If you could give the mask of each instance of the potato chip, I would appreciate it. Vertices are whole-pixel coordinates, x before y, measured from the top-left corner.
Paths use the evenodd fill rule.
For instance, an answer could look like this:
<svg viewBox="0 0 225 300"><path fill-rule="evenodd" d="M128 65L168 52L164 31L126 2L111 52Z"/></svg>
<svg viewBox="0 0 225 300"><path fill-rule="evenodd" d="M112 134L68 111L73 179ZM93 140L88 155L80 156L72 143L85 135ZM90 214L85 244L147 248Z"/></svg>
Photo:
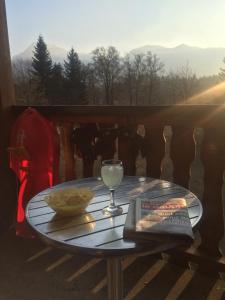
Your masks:
<svg viewBox="0 0 225 300"><path fill-rule="evenodd" d="M90 201L94 196L94 193L90 190L86 188L66 188L68 189L63 189L55 191L50 192L49 195L45 197L45 200L52 209L57 213L67 215L72 215L80 213L85 210Z"/></svg>

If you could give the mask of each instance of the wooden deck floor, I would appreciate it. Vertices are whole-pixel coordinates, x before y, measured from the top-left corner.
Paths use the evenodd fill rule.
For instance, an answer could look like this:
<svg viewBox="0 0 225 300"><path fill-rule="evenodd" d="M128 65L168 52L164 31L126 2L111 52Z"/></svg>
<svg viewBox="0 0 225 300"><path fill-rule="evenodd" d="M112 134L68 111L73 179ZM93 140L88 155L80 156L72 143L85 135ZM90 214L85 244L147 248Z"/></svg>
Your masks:
<svg viewBox="0 0 225 300"><path fill-rule="evenodd" d="M84 256L71 256L57 250L48 249L37 240L24 240L20 238L16 238L12 232L0 236L0 299L3 300L68 300L74 299L79 300L106 300L106 270L104 261ZM124 300L172 300L176 299L183 300L193 299L204 300L214 300L225 299L225 282L218 278L206 276L194 270L186 269L180 267L169 263L160 257L148 257L137 258L131 257L125 259L123 265L124 271L125 295ZM26 259L31 258L29 262ZM40 252L40 256L36 255Z"/></svg>

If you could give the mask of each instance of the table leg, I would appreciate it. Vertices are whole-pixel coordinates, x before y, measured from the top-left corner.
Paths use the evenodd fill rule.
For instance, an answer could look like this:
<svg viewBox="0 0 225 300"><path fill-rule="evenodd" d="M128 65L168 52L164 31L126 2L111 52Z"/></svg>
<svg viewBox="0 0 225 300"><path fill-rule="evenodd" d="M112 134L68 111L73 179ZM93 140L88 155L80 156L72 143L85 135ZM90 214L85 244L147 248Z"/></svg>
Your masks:
<svg viewBox="0 0 225 300"><path fill-rule="evenodd" d="M120 257L117 257L113 258L108 258L107 261L107 274L108 294L108 300L122 300L123 298L123 273L122 269L121 258Z"/></svg>

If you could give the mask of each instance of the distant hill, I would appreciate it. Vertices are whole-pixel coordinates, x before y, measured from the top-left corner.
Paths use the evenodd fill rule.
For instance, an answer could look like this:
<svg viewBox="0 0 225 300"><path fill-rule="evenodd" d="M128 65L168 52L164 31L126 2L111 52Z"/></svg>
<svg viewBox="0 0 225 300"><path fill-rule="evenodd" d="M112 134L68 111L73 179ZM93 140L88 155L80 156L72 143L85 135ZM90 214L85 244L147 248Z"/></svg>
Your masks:
<svg viewBox="0 0 225 300"><path fill-rule="evenodd" d="M207 48L193 47L183 44L176 47L170 48L154 45L148 45L138 48L132 50L128 53L134 54L147 53L145 52L150 51L158 56L164 64L166 71L176 71L188 63L190 67L194 73L199 76L205 76L217 74L220 70L221 67L224 67L223 63L223 59L225 56L225 48ZM54 45L48 44L48 48L51 55L53 61L59 62L63 62L65 59L68 51L61 47ZM34 44L32 44L20 54L14 56L13 59L31 59L33 55ZM91 54L85 53L79 53L79 57L83 62L87 62L91 60Z"/></svg>
<svg viewBox="0 0 225 300"><path fill-rule="evenodd" d="M54 62L58 62L63 63L66 58L68 52L69 51L64 48L52 44L48 44L48 49ZM27 60L31 60L33 54L35 43L33 43L22 52L16 55L14 55L12 59L15 60L20 59ZM79 53L79 56L81 60L85 62L89 60L90 60L91 56L88 54Z"/></svg>
<svg viewBox="0 0 225 300"><path fill-rule="evenodd" d="M213 75L218 73L223 65L223 59L225 56L225 48L207 48L193 47L183 44L172 48L168 48L160 46L152 46L148 45L138 48L134 49L129 53L136 54L145 53L150 51L158 56L165 65L165 69L168 71L176 71L188 63L190 67L194 73L199 76L208 75Z"/></svg>

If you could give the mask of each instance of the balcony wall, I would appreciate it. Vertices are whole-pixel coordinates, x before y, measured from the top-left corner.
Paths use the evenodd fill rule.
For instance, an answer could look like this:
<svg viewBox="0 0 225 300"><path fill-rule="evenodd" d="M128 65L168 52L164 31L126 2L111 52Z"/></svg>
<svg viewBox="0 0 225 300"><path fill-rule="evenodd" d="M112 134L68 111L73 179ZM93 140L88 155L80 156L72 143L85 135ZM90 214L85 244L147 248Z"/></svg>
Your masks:
<svg viewBox="0 0 225 300"><path fill-rule="evenodd" d="M185 187L196 193L202 202L204 211L203 217L199 229L201 238L200 247L204 252L219 256L218 247L225 249L223 245L224 225L225 193L225 106L183 106L159 107L125 107L59 106L34 107L54 123L60 135L61 147L61 181L83 176L99 175L101 159L114 157L118 157L123 161L126 174L133 175L148 176L172 181ZM104 138L94 159L90 160L79 152L72 139L73 128L85 128L84 134L90 130L91 124L97 124L97 128ZM13 108L15 117L27 107L17 106Z"/></svg>

